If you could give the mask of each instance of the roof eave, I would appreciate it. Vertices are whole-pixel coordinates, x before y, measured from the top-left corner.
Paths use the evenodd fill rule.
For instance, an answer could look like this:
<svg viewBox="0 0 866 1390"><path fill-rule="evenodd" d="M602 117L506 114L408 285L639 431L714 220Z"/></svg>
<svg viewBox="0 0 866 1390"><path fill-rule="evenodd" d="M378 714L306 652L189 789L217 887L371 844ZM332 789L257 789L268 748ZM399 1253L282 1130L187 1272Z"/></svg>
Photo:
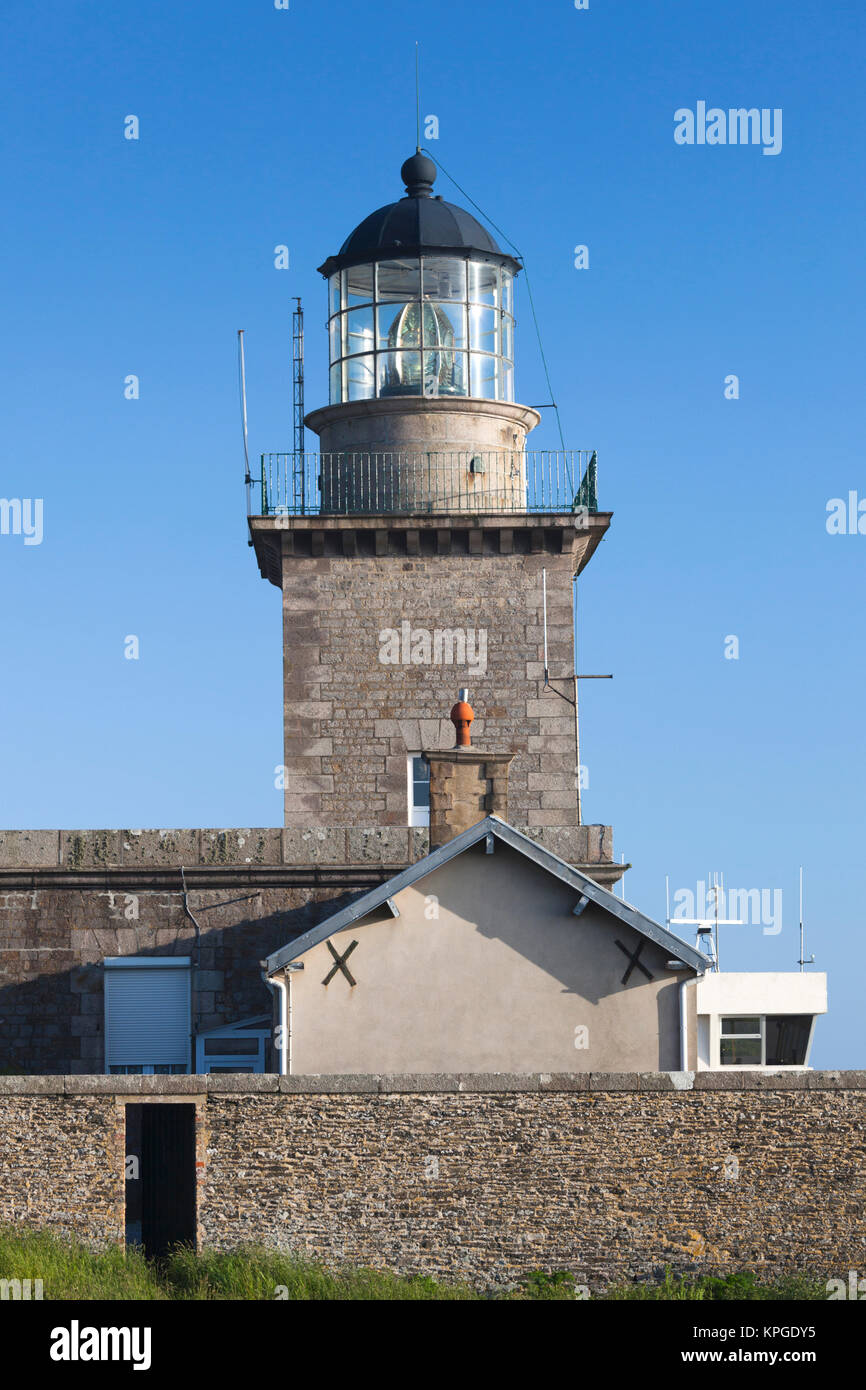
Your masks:
<svg viewBox="0 0 866 1390"><path fill-rule="evenodd" d="M325 278L342 269L389 259L422 256L448 256L493 263L506 267L516 276L523 268L519 261L505 253L464 246L435 246L423 244L405 245L400 244L373 248L363 253L331 255L317 270Z"/></svg>

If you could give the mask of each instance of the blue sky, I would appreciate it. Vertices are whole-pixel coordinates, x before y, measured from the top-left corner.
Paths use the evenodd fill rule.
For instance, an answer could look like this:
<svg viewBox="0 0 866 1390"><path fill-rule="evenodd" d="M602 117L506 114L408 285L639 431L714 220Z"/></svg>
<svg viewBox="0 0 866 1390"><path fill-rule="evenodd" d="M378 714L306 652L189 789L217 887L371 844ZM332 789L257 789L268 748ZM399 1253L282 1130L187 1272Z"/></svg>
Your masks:
<svg viewBox="0 0 866 1390"><path fill-rule="evenodd" d="M429 148L526 255L568 446L599 450L601 501L616 517L581 583L580 668L615 672L615 680L582 687L582 751L590 774L586 818L614 825L616 849L631 862L626 896L663 917L665 874L681 889L721 869L729 886L783 890L783 931L730 927L724 945L727 968L790 970L797 958L797 873L805 865L810 947L830 975L831 1015L818 1026L815 1064L866 1067L860 1004L866 969L861 871L864 839L864 536L827 534L827 501L866 491L864 463L864 26L861 0L734 0L722 5L607 0L441 4L296 0L283 12L267 0L159 0L127 5L6 1L0 101L3 197L3 497L44 498L43 544L0 535L3 653L0 820L6 827L280 824L281 670L279 593L260 579L245 534L234 334L245 328L252 451L291 448L289 311L297 294L307 307L307 408L326 401L325 288L315 269L368 211L400 195L399 166L414 146L414 42L422 40L422 113L440 117L440 139ZM675 144L674 110L707 106L783 109L783 149ZM531 404L548 399L524 294L519 300L517 398ZM532 443L558 447L550 413ZM291 269L274 270L273 246L289 245ZM140 637L140 661L124 660L125 635ZM140 117L140 140L122 138L127 114ZM140 400L124 400L124 377L140 377ZM589 246L589 270L574 269L574 245ZM724 399L725 376L739 376L740 399ZM739 637L739 660L724 659L726 636Z"/></svg>

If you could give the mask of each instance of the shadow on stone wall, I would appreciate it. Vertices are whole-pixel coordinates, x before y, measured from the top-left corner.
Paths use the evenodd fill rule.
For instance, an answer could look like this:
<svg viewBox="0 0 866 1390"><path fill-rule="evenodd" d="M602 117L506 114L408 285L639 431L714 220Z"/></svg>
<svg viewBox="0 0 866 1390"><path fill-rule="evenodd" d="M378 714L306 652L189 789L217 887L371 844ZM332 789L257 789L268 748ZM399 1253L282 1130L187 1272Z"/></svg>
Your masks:
<svg viewBox="0 0 866 1390"><path fill-rule="evenodd" d="M126 919L123 895L80 891L37 896L62 899L62 910L52 914L50 904L11 920L0 919L0 962L0 1074L84 1074L104 1071L104 958L115 956L194 956L197 935L179 893L142 893L136 897L137 920ZM197 1002L198 1032L271 1010L271 996L261 977L260 960L361 896L361 890L329 897L320 888L255 891L202 890L190 895L190 907L201 928ZM263 910L258 915L250 909L255 903Z"/></svg>

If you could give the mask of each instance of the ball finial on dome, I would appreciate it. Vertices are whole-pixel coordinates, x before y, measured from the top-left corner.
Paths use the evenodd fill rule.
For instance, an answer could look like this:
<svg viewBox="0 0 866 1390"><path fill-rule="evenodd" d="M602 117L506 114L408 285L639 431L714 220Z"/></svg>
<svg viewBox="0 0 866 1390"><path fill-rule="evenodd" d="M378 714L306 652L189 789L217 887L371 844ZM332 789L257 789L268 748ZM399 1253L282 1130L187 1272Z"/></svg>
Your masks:
<svg viewBox="0 0 866 1390"><path fill-rule="evenodd" d="M417 152L403 163L401 170L401 176L406 186L406 194L410 197L430 197L437 172L436 164L418 148Z"/></svg>

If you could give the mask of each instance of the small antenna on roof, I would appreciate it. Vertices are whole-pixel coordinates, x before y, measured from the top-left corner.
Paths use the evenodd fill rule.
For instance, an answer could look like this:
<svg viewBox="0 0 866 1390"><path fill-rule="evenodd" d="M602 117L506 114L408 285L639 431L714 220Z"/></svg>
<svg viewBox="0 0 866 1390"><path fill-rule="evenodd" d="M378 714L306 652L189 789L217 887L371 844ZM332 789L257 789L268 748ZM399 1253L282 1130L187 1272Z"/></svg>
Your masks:
<svg viewBox="0 0 866 1390"><path fill-rule="evenodd" d="M713 896L713 915L693 918L678 915L670 918L669 883L666 877L667 925L669 929L675 924L692 925L697 927L695 946L709 957L712 963L710 969L716 971L720 970L719 957L719 925L746 925L742 919L731 919L720 916L720 898L723 904L725 900L724 877L722 873L713 872L707 876L707 881L701 880L698 885L697 900L696 906L701 903L705 906L711 893Z"/></svg>
<svg viewBox="0 0 866 1390"><path fill-rule="evenodd" d="M806 965L814 963L816 955L812 954L806 959L805 952L805 928L804 905L804 873L802 865L799 871L799 919L800 941L800 955L798 963L800 967L800 972L804 974Z"/></svg>
<svg viewBox="0 0 866 1390"><path fill-rule="evenodd" d="M249 464L246 392L245 385L244 330L238 330L238 350L239 384L244 453L245 459L245 484L247 495L247 515L251 515L251 485L252 481Z"/></svg>
<svg viewBox="0 0 866 1390"><path fill-rule="evenodd" d="M420 85L420 42L416 41L416 122L416 147L420 152L421 146L421 108Z"/></svg>

